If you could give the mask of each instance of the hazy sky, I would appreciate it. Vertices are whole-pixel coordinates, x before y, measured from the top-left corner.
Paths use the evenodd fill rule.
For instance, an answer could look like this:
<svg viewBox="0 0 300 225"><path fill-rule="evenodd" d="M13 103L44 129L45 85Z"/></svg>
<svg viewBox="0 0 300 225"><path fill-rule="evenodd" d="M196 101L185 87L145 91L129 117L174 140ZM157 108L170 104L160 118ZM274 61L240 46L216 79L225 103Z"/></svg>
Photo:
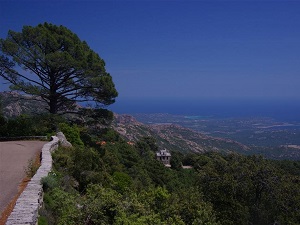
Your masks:
<svg viewBox="0 0 300 225"><path fill-rule="evenodd" d="M293 98L300 99L300 1L247 1L243 0L237 1L216 0L206 1L77 1L55 1L51 0L29 1L25 0L15 1L6 1L0 0L0 37L5 38L8 30L21 31L23 25L30 25L35 26L40 23L47 22L65 26L74 32L105 60L107 71L111 73L117 89L121 98L137 97L142 98L154 97L197 98Z"/></svg>

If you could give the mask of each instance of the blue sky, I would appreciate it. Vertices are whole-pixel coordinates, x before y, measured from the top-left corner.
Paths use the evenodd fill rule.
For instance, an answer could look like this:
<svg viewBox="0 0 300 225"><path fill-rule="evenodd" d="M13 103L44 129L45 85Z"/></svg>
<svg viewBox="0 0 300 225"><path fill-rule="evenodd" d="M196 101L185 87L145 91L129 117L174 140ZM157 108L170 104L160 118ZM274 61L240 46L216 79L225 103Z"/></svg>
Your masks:
<svg viewBox="0 0 300 225"><path fill-rule="evenodd" d="M300 99L300 1L247 1L243 0L237 1L216 0L206 1L75 1L67 0L41 1L6 1L0 0L0 37L5 38L8 30L21 31L23 25L35 26L40 23L47 22L59 25L64 25L74 32L105 60L107 70L112 76L121 99L130 98L203 98L210 99L232 98L247 99L251 98L280 99Z"/></svg>

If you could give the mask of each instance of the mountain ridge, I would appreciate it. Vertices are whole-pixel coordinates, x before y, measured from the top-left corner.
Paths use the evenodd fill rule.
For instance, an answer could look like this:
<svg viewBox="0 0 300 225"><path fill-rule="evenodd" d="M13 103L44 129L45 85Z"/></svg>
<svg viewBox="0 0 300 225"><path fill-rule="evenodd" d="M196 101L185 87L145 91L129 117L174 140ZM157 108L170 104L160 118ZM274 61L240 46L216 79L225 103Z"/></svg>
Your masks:
<svg viewBox="0 0 300 225"><path fill-rule="evenodd" d="M199 132L187 127L179 125L175 123L156 123L146 124L139 121L132 115L120 114L114 113L114 119L110 126L118 132L126 140L134 142L145 136L150 136L154 137L159 148L165 148L172 151L189 152L197 152L201 153L210 151L223 152L227 153L232 152L236 152L242 154L258 154L273 159L283 159L300 160L300 152L298 148L294 148L287 146L280 146L276 148L272 147L261 147L249 146L235 140L228 138L212 136L208 134ZM10 118L16 117L22 114L28 114L35 115L41 113L46 112L46 104L36 99L33 102L31 96L21 95L16 92L0 92L3 113L5 117Z"/></svg>
<svg viewBox="0 0 300 225"><path fill-rule="evenodd" d="M170 150L178 150L182 152L204 152L211 151L234 152L244 153L249 150L249 147L238 142L229 139L212 137L185 127L175 124L144 124L135 119L133 116L124 114L114 114L114 120L111 126L122 136L126 139L130 141L136 141L140 138L144 136L153 136L157 140L159 148L167 148Z"/></svg>

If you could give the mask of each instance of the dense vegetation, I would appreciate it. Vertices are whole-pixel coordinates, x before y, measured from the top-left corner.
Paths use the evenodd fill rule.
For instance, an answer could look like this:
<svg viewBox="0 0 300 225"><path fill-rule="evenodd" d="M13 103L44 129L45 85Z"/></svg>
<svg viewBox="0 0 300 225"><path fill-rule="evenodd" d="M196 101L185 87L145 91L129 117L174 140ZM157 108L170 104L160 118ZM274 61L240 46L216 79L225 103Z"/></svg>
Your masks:
<svg viewBox="0 0 300 225"><path fill-rule="evenodd" d="M58 125L66 122L66 120L61 117L55 117L48 114L35 115L35 116L23 114L19 116L12 118L8 118L0 113L0 134L1 140L5 140L7 138L21 137L28 136L42 136L46 135L49 136L54 135ZM57 126L53 124L54 120Z"/></svg>
<svg viewBox="0 0 300 225"><path fill-rule="evenodd" d="M118 95L110 74L106 72L104 60L95 52L91 49L85 41L81 41L77 35L67 28L61 25L59 26L47 23L43 23L34 27L30 26L24 26L21 32L9 31L6 39L0 39L0 76L6 80L11 84L10 88L36 97L34 100L46 103L48 111L52 114L64 113L70 111L78 113L79 110L77 104L81 102L87 102L95 108L114 103L115 99Z"/></svg>
<svg viewBox="0 0 300 225"><path fill-rule="evenodd" d="M133 145L125 141L114 131L110 129L105 129L96 136L92 136L86 129L78 128L76 132L81 132L79 137L85 145L76 145L72 148L60 148L53 154L54 162L54 170L49 176L43 179L45 207L40 211L40 224L157 224L254 224L258 225L273 224L300 224L300 162L282 161L270 161L257 156L245 156L234 154L207 153L203 154L184 154L177 152L172 153L172 168L167 168L155 159L154 153L157 149L154 138L144 137ZM193 166L193 169L186 170L181 168L181 163Z"/></svg>
<svg viewBox="0 0 300 225"><path fill-rule="evenodd" d="M87 44L65 27L44 23L35 27L24 26L22 32L9 31L6 39L0 39L0 76L12 84L12 89L38 97L32 100L45 102L51 115L28 116L24 115L9 119L4 116L0 107L0 136L12 137L32 135L50 134L58 128L63 131L75 147L69 148L60 148L53 154L54 164L53 171L42 180L44 191L44 206L40 211L39 224L102 224L131 225L152 224L179 225L183 224L198 225L218 225L253 224L257 225L276 224L300 224L300 161L271 161L258 156L244 156L237 154L224 154L212 152L203 154L172 152L171 168L167 168L153 157L158 149L153 138L145 137L134 143L126 142L112 129L96 126L94 122L97 121L103 124L112 119L112 113L104 109L84 108L78 107L76 103L81 102L96 103L95 107L112 104L118 95L111 77L106 71L104 61ZM53 114L64 114L71 111L84 115L84 126L71 125L65 120ZM193 169L182 169L182 164L191 165ZM73 117L73 122L83 118ZM28 76L29 71L35 78Z"/></svg>
<svg viewBox="0 0 300 225"><path fill-rule="evenodd" d="M133 144L122 139L113 129L71 124L61 118L56 118L45 116L22 116L7 120L1 113L0 117L1 127L0 131L2 136L9 134L13 136L24 135L40 135L52 131L50 124L55 119L58 126L73 144L74 148L60 148L53 154L54 164L53 171L42 182L45 193L44 198L44 206L40 211L39 224L121 224L125 225L156 224L221 224L253 224L257 225L274 224L300 224L300 161L277 161L267 160L257 156L244 156L237 154L224 154L213 152L202 154L172 152L171 168L167 168L155 159L154 155L158 148L153 137L144 137ZM181 164L193 166L193 169L183 170Z"/></svg>

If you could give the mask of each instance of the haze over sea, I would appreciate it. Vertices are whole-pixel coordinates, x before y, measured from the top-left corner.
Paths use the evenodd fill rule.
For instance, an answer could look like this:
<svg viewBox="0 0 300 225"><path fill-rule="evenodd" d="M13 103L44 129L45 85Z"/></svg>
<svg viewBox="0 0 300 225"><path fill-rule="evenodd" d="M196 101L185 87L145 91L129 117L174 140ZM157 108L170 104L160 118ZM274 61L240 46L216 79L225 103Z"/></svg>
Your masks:
<svg viewBox="0 0 300 225"><path fill-rule="evenodd" d="M225 99L173 99L148 99L128 98L126 99L118 99L114 105L109 108L118 114L134 114L141 113L146 114L161 113L165 113L177 115L194 116L199 118L203 117L226 118L239 117L237 118L246 117L269 117L280 121L291 122L300 122L300 105L298 99L245 99L241 100Z"/></svg>

